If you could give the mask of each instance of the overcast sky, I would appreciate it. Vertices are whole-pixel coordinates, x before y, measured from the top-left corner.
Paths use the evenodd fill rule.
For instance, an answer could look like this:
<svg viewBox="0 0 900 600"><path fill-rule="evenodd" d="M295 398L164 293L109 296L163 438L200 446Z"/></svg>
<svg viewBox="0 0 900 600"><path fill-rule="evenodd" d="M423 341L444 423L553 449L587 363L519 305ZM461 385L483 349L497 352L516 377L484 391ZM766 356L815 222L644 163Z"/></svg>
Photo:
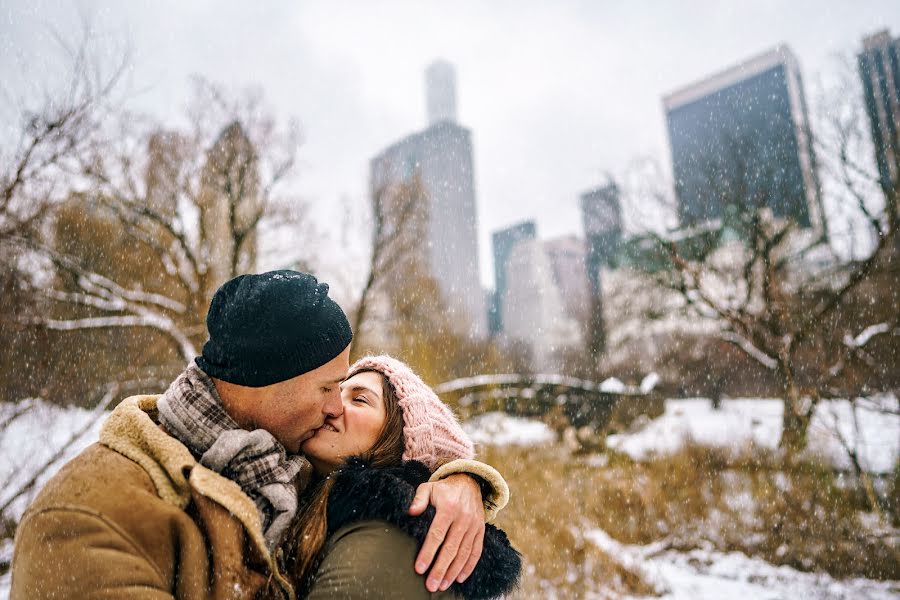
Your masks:
<svg viewBox="0 0 900 600"><path fill-rule="evenodd" d="M304 132L297 192L307 199L324 228L339 221L341 206L362 207L366 200L369 159L389 144L425 126L424 67L435 58L444 58L456 65L459 121L473 131L482 279L491 287L490 232L522 220L535 218L541 238L581 232L577 195L603 181L604 172L621 173L635 156L649 155L669 165L661 95L785 42L798 56L811 102L817 77L829 77L837 68L834 54L857 52L863 36L885 27L900 35L900 3L896 1L698 1L648 2L504 1L304 2L136 1L56 2L0 0L0 75L5 82L26 80L49 70L56 59L48 29L77 34L80 14L89 14L98 30L129 40L134 53L131 84L138 92L132 106L167 121L181 119L190 95L192 73L233 86L258 85L281 117L297 116ZM340 247L319 251L340 260Z"/></svg>

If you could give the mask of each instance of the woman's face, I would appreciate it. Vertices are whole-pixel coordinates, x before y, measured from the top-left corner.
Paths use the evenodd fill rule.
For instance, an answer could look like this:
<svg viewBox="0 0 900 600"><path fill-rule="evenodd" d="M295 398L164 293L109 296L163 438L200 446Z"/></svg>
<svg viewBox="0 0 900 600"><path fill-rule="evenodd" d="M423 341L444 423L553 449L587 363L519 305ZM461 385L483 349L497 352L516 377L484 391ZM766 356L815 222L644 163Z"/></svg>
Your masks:
<svg viewBox="0 0 900 600"><path fill-rule="evenodd" d="M320 474L329 473L341 465L348 457L364 453L371 449L376 443L386 420L386 409L383 394L383 380L381 374L374 372L363 372L349 378L340 384L343 413L339 416L326 418L324 425L315 431L314 435L303 443L300 448L307 458Z"/></svg>

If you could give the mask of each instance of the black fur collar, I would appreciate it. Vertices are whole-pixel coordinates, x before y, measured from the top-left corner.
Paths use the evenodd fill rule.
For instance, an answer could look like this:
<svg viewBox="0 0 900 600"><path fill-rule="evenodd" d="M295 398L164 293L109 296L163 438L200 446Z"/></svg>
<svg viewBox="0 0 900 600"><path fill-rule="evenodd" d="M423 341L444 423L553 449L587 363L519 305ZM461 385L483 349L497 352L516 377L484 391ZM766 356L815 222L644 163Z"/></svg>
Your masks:
<svg viewBox="0 0 900 600"><path fill-rule="evenodd" d="M373 519L386 520L422 543L434 516L434 507L429 507L423 515L414 518L405 512L411 503L418 485L428 480L431 474L425 465L417 461L409 461L400 466L383 469L372 468L366 460L352 457L335 475L336 479L329 498L327 517L329 535L346 524L356 521ZM521 556L511 545L505 532L487 523L482 556L474 571L465 582L452 584L450 590L467 600L494 598L508 593L518 583L521 567Z"/></svg>

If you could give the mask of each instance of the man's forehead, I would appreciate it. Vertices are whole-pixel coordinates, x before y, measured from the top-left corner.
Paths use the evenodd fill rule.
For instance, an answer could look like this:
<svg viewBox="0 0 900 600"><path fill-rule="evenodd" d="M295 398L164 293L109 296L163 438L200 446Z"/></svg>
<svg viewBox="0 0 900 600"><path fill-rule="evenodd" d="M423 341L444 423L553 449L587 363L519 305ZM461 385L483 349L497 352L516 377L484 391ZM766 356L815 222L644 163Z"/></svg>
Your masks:
<svg viewBox="0 0 900 600"><path fill-rule="evenodd" d="M346 378L346 372L337 372L324 375L322 379L322 383L331 384L339 384L343 382Z"/></svg>
<svg viewBox="0 0 900 600"><path fill-rule="evenodd" d="M349 365L333 364L335 365L328 365L327 368L321 368L316 370L315 373L318 377L319 383L336 384L341 382L346 378L349 371Z"/></svg>

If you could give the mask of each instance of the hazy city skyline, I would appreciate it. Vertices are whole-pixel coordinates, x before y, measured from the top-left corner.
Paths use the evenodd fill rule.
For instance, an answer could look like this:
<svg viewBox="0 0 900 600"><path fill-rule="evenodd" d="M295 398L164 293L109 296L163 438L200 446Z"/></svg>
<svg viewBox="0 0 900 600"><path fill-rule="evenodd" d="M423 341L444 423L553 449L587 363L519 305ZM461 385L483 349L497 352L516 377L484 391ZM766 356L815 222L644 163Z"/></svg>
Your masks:
<svg viewBox="0 0 900 600"><path fill-rule="evenodd" d="M492 287L491 232L528 219L535 219L542 239L581 231L578 195L604 182L604 172L621 173L634 157L651 156L670 169L662 96L784 42L797 54L811 106L817 102L817 79L835 76L840 64L833 57L838 52L852 59L861 47L863 37L886 27L900 34L900 13L893 2L760 2L744 6L709 2L655 3L642 5L576 2L542 3L484 3L338 2L253 6L235 3L78 2L63 6L46 2L4 2L0 10L0 69L4 74L4 94L17 95L58 59L50 31L76 32L80 14L88 14L101 34L129 39L135 54L130 80L135 90L132 107L167 121L180 122L190 95L190 75L197 74L233 87L258 86L283 119L296 115L304 130L297 192L309 201L319 222L333 224L345 207L358 208L368 201L368 159L386 145L426 126L425 67L435 59L443 58L456 66L458 122L472 130L482 284Z"/></svg>

